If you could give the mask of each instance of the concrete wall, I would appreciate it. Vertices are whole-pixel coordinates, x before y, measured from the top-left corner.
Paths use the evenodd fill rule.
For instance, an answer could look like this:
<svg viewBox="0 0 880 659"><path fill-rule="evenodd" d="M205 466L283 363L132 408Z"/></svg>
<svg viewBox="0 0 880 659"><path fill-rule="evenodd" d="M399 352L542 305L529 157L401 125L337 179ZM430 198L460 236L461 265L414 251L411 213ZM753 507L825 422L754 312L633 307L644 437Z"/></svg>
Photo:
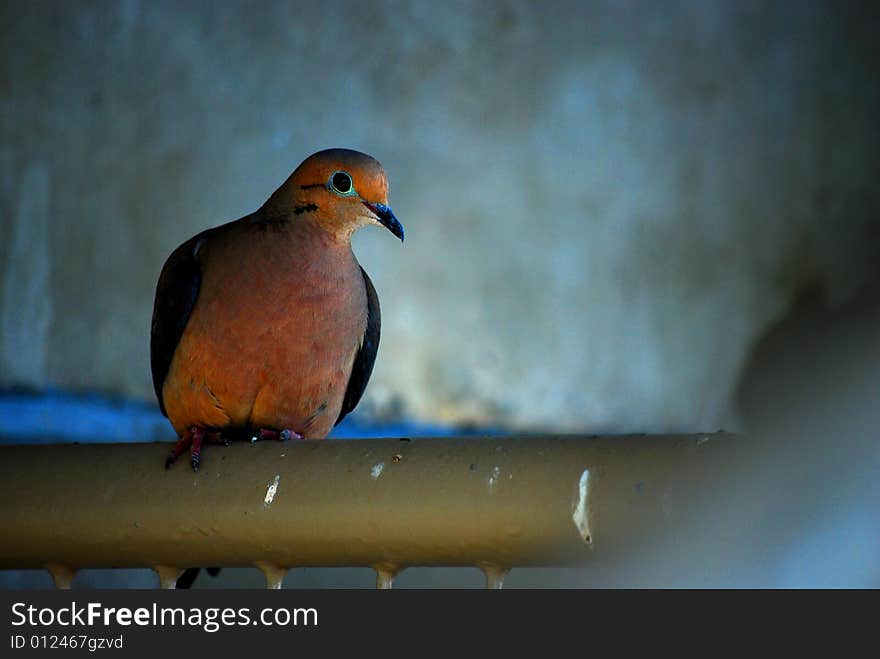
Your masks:
<svg viewBox="0 0 880 659"><path fill-rule="evenodd" d="M117 2L2 2L0 11L0 384L105 391L149 399L149 320L156 277L170 250L198 230L242 215L257 207L307 154L333 145L361 149L379 158L390 172L392 205L408 231L404 247L384 232L364 230L354 246L383 299L383 341L364 410L380 414L407 413L419 419L561 429L664 431L736 426L729 403L743 362L755 338L804 290L816 291L827 305L843 304L878 275L880 128L878 9L840 2L533 2L186 3L125 1Z"/></svg>

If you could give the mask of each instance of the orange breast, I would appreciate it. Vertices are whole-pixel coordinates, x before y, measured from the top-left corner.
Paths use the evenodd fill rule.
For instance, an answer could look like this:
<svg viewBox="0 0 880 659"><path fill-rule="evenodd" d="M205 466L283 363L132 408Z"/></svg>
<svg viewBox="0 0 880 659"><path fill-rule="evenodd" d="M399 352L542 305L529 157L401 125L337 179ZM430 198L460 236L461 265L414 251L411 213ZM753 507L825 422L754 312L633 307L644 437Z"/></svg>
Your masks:
<svg viewBox="0 0 880 659"><path fill-rule="evenodd" d="M174 356L162 393L169 419L180 435L193 424L207 427L288 428L308 438L323 438L338 418L353 362L366 326L366 294L362 275L349 245L324 242L321 237L293 230L243 225L204 246L199 255L204 275L197 302Z"/></svg>

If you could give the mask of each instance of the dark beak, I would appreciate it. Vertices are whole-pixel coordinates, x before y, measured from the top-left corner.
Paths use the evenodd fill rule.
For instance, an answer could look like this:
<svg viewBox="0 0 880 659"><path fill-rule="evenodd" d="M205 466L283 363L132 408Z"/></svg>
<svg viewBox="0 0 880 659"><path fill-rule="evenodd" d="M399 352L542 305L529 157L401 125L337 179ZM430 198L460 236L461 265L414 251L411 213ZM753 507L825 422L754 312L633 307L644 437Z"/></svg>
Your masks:
<svg viewBox="0 0 880 659"><path fill-rule="evenodd" d="M404 228L389 207L381 203L374 204L364 201L364 205L374 213L382 224L403 242L404 240Z"/></svg>

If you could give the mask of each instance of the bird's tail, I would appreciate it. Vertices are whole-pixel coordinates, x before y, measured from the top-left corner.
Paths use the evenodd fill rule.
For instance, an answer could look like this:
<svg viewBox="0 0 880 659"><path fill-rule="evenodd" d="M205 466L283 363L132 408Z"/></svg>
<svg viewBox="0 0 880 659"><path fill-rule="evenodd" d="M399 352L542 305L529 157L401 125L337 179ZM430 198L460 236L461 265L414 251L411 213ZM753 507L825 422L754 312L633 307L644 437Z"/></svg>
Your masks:
<svg viewBox="0 0 880 659"><path fill-rule="evenodd" d="M197 578L201 568L188 568L181 574L176 583L176 589L189 589ZM216 577L220 572L221 568L217 567L205 568L209 575Z"/></svg>

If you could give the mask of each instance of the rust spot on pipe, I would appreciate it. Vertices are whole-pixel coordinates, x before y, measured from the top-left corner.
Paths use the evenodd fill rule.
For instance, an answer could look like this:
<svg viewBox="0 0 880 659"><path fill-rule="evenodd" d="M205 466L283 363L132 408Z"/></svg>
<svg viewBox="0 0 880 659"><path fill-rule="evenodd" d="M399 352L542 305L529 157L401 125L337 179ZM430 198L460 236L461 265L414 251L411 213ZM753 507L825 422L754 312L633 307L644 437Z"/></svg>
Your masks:
<svg viewBox="0 0 880 659"><path fill-rule="evenodd" d="M256 567L261 570L265 578L267 589L281 589L284 577L286 577L287 569L273 564L260 561L255 563Z"/></svg>
<svg viewBox="0 0 880 659"><path fill-rule="evenodd" d="M60 590L70 590L76 571L66 566L55 563L49 563L46 567L53 579L55 587Z"/></svg>
<svg viewBox="0 0 880 659"><path fill-rule="evenodd" d="M159 587L162 589L175 589L177 581L183 571L182 569L174 567L161 565L153 566L153 568L159 579Z"/></svg>
<svg viewBox="0 0 880 659"><path fill-rule="evenodd" d="M376 572L376 589L392 589L394 579L401 570L400 566L390 563L381 563L373 566Z"/></svg>
<svg viewBox="0 0 880 659"><path fill-rule="evenodd" d="M502 589L506 577L509 572L509 568L504 568L496 565L488 564L481 564L480 568L483 572L486 578L486 589Z"/></svg>
<svg viewBox="0 0 880 659"><path fill-rule="evenodd" d="M501 468L498 466L494 466L491 471L490 475L487 479L487 486L490 493L494 492L495 487L498 482L501 475Z"/></svg>
<svg viewBox="0 0 880 659"><path fill-rule="evenodd" d="M589 508L589 469L584 469L580 476L577 486L577 490L573 505L572 519L581 537L586 544L592 545L592 536L590 531Z"/></svg>
<svg viewBox="0 0 880 659"><path fill-rule="evenodd" d="M277 493L278 488L280 481L280 475L275 475L273 482L268 484L266 493L264 499L264 505L267 509L271 505L274 500Z"/></svg>

